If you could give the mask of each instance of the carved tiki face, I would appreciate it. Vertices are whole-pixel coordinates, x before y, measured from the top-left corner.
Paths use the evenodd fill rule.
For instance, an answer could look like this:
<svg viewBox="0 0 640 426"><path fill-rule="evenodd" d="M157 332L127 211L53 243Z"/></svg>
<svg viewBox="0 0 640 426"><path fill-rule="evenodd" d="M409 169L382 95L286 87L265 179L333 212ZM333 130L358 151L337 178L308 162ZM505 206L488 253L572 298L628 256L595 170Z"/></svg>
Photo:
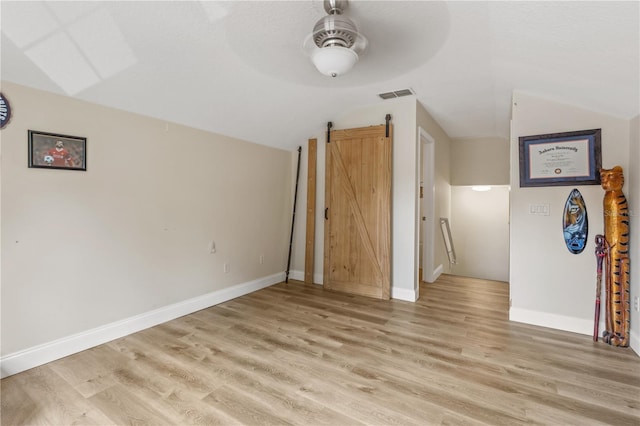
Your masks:
<svg viewBox="0 0 640 426"><path fill-rule="evenodd" d="M615 166L614 168L610 169L600 169L601 186L604 190L609 191L621 190L624 184L623 168L619 166Z"/></svg>

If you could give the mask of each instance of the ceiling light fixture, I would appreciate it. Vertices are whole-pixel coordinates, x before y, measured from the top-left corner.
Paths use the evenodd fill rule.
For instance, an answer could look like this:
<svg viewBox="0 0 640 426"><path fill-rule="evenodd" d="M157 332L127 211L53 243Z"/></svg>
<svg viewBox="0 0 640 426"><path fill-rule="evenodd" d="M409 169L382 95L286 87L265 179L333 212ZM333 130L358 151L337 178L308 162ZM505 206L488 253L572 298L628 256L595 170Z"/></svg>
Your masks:
<svg viewBox="0 0 640 426"><path fill-rule="evenodd" d="M346 73L351 70L367 47L367 39L359 33L354 23L342 14L348 5L348 0L324 0L324 8L328 15L320 19L315 25L313 31L304 42L304 47L318 71L326 76L337 77Z"/></svg>

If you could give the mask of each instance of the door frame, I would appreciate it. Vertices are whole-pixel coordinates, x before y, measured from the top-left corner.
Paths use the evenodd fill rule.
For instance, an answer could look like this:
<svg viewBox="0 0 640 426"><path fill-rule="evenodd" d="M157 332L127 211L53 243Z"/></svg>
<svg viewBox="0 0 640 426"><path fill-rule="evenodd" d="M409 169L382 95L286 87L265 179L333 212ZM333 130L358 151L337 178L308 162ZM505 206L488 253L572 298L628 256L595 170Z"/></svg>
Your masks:
<svg viewBox="0 0 640 426"><path fill-rule="evenodd" d="M427 282L433 282L439 277L443 270L443 264L435 266L435 236L436 224L435 196L436 192L435 179L435 140L423 127L418 127L418 136L417 140L421 173L417 173L417 186L420 187L422 179L423 193L423 197L421 200L419 192L418 197L419 214L417 215L416 238L417 242L416 257L419 257L420 229L422 229L422 240L423 246L422 257L416 264L416 277L419 276L418 268L422 267L423 280ZM426 219L422 227L420 227L423 215ZM418 296L419 286L419 282L416 288L416 296Z"/></svg>

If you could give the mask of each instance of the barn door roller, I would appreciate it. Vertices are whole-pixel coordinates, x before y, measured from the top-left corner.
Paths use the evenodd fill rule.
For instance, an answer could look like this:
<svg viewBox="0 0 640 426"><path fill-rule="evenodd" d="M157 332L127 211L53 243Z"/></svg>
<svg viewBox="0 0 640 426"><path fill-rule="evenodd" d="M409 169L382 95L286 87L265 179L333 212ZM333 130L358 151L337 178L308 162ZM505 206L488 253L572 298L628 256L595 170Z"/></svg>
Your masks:
<svg viewBox="0 0 640 426"><path fill-rule="evenodd" d="M386 126L385 133L385 137L389 138L389 128L391 117L390 113L385 116Z"/></svg>

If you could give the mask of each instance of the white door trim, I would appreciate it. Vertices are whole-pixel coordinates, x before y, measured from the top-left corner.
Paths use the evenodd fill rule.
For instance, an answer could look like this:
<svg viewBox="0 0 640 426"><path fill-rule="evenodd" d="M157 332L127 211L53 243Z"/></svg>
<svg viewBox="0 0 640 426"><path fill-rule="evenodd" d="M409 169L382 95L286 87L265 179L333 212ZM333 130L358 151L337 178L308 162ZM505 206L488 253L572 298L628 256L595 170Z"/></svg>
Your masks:
<svg viewBox="0 0 640 426"><path fill-rule="evenodd" d="M420 213L417 219L423 222L421 228L418 222L417 233L422 228L423 251L421 261L418 263L422 265L423 275L423 280L429 282L434 282L442 272L444 265L435 266L435 198L435 139L421 127L419 127L418 142L422 172L423 198L418 200L420 204ZM418 174L418 186L420 186L420 174ZM425 217L424 222L421 217Z"/></svg>

